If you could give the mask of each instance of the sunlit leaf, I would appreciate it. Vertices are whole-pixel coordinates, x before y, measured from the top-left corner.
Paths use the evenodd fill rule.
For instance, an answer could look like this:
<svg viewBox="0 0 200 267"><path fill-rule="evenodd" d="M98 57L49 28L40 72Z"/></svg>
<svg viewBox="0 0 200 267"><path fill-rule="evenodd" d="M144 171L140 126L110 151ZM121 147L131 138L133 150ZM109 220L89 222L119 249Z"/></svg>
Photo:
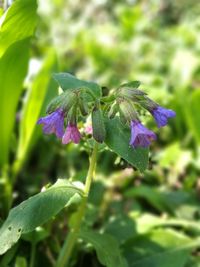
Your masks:
<svg viewBox="0 0 200 267"><path fill-rule="evenodd" d="M0 167L8 161L9 149L12 144L10 143L12 130L15 120L15 115L18 102L20 95L22 91L22 87L23 81L27 71L29 54L29 40L24 40L16 43L9 47L9 48L0 60L0 102L1 100L0 109L0 123L1 127L0 136L0 145L1 149L0 158Z"/></svg>
<svg viewBox="0 0 200 267"><path fill-rule="evenodd" d="M24 102L24 106L22 114L22 119L20 123L19 148L18 146L17 160L23 160L32 139L36 126L37 120L46 101L45 100L48 93L52 97L56 96L57 90L55 81L54 86L50 86L52 82L51 78L52 72L55 68L56 64L56 57L55 53L52 49L48 54L45 60L41 69L35 78L32 84L27 93L26 101Z"/></svg>
<svg viewBox="0 0 200 267"><path fill-rule="evenodd" d="M4 16L4 18L0 27L0 57L1 57L8 47L17 41L24 39L33 35L36 25L37 21L37 17L36 13L37 5L36 0L15 0Z"/></svg>

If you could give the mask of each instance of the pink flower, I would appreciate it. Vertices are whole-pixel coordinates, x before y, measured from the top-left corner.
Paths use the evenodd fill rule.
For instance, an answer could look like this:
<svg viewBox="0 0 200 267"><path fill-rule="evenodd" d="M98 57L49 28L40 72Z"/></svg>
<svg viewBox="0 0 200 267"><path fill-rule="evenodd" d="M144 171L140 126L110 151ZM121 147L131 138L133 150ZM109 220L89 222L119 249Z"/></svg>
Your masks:
<svg viewBox="0 0 200 267"><path fill-rule="evenodd" d="M62 142L63 144L67 144L72 141L73 142L76 144L80 143L81 135L78 129L76 124L71 124L69 123L64 134L62 138Z"/></svg>
<svg viewBox="0 0 200 267"><path fill-rule="evenodd" d="M92 135L93 134L93 130L92 125L89 125L85 127L85 132L88 134Z"/></svg>

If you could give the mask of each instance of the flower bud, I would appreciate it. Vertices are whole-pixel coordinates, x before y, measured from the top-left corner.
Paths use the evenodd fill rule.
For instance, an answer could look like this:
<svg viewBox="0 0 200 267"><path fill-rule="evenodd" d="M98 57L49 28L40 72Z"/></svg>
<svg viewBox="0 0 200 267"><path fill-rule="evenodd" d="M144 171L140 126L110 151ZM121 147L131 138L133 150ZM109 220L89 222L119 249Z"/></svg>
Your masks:
<svg viewBox="0 0 200 267"><path fill-rule="evenodd" d="M119 110L119 104L118 103L114 103L111 107L108 113L108 117L111 119L115 117L115 116Z"/></svg>
<svg viewBox="0 0 200 267"><path fill-rule="evenodd" d="M63 113L68 113L72 106L76 103L77 99L77 97L75 93L67 91L61 94L52 100L47 107L46 113L50 114L51 113L55 111L56 109L60 108L65 112Z"/></svg>
<svg viewBox="0 0 200 267"><path fill-rule="evenodd" d="M121 96L129 99L135 102L137 102L144 99L144 98L146 94L146 93L138 89L134 89L129 87L122 87L124 88L120 88L119 92L119 96Z"/></svg>
<svg viewBox="0 0 200 267"><path fill-rule="evenodd" d="M83 116L87 116L89 113L87 101L86 103L82 97L80 99L79 97L79 102L78 103L80 111Z"/></svg>
<svg viewBox="0 0 200 267"><path fill-rule="evenodd" d="M94 139L98 142L101 143L105 140L106 134L106 132L103 117L102 111L97 107L94 107L93 111L92 112L92 121L93 135Z"/></svg>
<svg viewBox="0 0 200 267"><path fill-rule="evenodd" d="M132 103L128 101L124 100L119 104L120 112L120 117L123 118L124 122L130 124L131 121L134 120L138 119L138 116L136 112Z"/></svg>
<svg viewBox="0 0 200 267"><path fill-rule="evenodd" d="M146 96L145 96L143 100L142 98L142 100L138 102L141 106L151 112L152 111L159 106L158 104Z"/></svg>

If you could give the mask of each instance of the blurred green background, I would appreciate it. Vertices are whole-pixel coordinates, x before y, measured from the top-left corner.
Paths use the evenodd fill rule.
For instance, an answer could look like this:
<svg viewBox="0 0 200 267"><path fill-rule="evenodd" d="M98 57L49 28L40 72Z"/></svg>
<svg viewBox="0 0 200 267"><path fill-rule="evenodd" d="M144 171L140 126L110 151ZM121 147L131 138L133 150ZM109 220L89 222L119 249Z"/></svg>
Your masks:
<svg viewBox="0 0 200 267"><path fill-rule="evenodd" d="M7 25L0 33L0 69L2 74L0 78L0 96L2 100L0 120L2 129L0 135L1 199L1 218L4 219L10 206L15 205L32 195L39 192L45 184L54 182L58 177L84 181L88 167L87 148L82 140L81 147L72 144L64 146L53 136L43 136L40 126L35 126L39 116L44 115L46 105L58 92L57 85L50 75L54 72L69 72L84 80L92 80L100 84L105 91L113 89L122 83L134 80L141 80L141 87L153 99L165 107L176 111L177 117L171 120L168 126L158 130L149 114L144 114L143 119L148 127L157 132L158 140L151 145L148 170L143 173L134 170L124 161L108 150L102 152L99 156L99 163L95 180L91 194L91 201L86 219L88 225L92 226L116 237L130 266L144 267L148 266L171 267L200 267L199 249L192 250L181 250L179 257L172 253L162 257L169 263L140 262L140 258L159 252L158 246L165 251L198 238L200 230L200 210L199 206L200 188L200 57L200 3L196 0L134 0L115 1L97 0L39 0L37 10L37 19L33 11L35 6L22 5L17 12L27 12L22 24L17 24L9 34L5 34ZM88 262L93 266L101 266L88 248L84 247L84 260L77 257L72 266L83 266ZM51 256L57 251L55 246L44 241L39 247L38 256L44 248L44 262L52 262ZM58 223L49 229L49 234L56 233L61 243L63 225ZM7 58L12 57L12 48L15 52L13 62L7 64ZM26 257L23 242L19 255ZM19 46L19 42L28 42L27 57L24 43ZM17 90L8 82L18 85ZM62 221L63 213L56 222Z"/></svg>

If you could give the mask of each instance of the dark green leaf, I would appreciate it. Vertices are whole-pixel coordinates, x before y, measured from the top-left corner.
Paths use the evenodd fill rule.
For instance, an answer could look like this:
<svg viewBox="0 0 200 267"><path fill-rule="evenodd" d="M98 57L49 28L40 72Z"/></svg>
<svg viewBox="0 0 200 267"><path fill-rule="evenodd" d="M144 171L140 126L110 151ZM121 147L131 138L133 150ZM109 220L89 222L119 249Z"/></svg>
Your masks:
<svg viewBox="0 0 200 267"><path fill-rule="evenodd" d="M128 197L140 198L145 199L148 203L161 212L169 209L166 202L167 202L162 193L153 188L141 185L141 186L128 189L125 194Z"/></svg>
<svg viewBox="0 0 200 267"><path fill-rule="evenodd" d="M49 232L45 229L39 226L40 227L38 227L33 231L26 234L24 234L22 235L22 239L32 243L36 244L41 241L45 239L49 236Z"/></svg>
<svg viewBox="0 0 200 267"><path fill-rule="evenodd" d="M101 88L99 85L93 82L89 82L77 79L76 77L68 73L54 73L53 76L53 78L57 81L60 86L64 91L68 90L72 90L84 88L87 89L93 94L97 97L99 97L102 95Z"/></svg>
<svg viewBox="0 0 200 267"><path fill-rule="evenodd" d="M200 243L200 239L192 240L184 235L176 232L172 230L161 229L153 231L148 235L140 235L137 239L133 239L131 242L127 242L126 246L124 246L124 252L129 263L129 267L145 267L149 266L154 267L184 267L190 257L190 254L194 248L198 247Z"/></svg>
<svg viewBox="0 0 200 267"><path fill-rule="evenodd" d="M92 112L92 122L93 136L96 141L100 143L102 143L105 139L106 134L105 129L104 121L103 116L101 109L94 108Z"/></svg>
<svg viewBox="0 0 200 267"><path fill-rule="evenodd" d="M116 217L112 218L111 217L109 221L105 226L105 232L112 235L113 236L121 243L123 243L129 239L134 237L136 234L136 225L133 219L132 219L125 215L119 215Z"/></svg>
<svg viewBox="0 0 200 267"><path fill-rule="evenodd" d="M111 235L106 234L102 234L95 232L87 230L81 230L80 235L81 238L86 242L92 244L95 250L96 250L97 256L101 264L102 264L107 267L127 267L127 264L125 260L121 255L118 243Z"/></svg>
<svg viewBox="0 0 200 267"><path fill-rule="evenodd" d="M148 163L148 149L141 148L137 148L137 149L133 148L129 145L130 139L130 129L129 129L121 124L120 120L117 118L110 120L112 119L105 119L106 133L106 138L105 142L111 150L112 150L129 163L140 170L140 171L144 171L147 167Z"/></svg>
<svg viewBox="0 0 200 267"><path fill-rule="evenodd" d="M0 255L6 252L20 237L22 233L27 233L32 231L38 226L43 224L57 214L61 209L65 207L68 202L76 195L80 198L82 191L73 185L69 183L65 180L58 180L56 183L45 191L38 194L30 198L11 210L8 217L0 230Z"/></svg>

